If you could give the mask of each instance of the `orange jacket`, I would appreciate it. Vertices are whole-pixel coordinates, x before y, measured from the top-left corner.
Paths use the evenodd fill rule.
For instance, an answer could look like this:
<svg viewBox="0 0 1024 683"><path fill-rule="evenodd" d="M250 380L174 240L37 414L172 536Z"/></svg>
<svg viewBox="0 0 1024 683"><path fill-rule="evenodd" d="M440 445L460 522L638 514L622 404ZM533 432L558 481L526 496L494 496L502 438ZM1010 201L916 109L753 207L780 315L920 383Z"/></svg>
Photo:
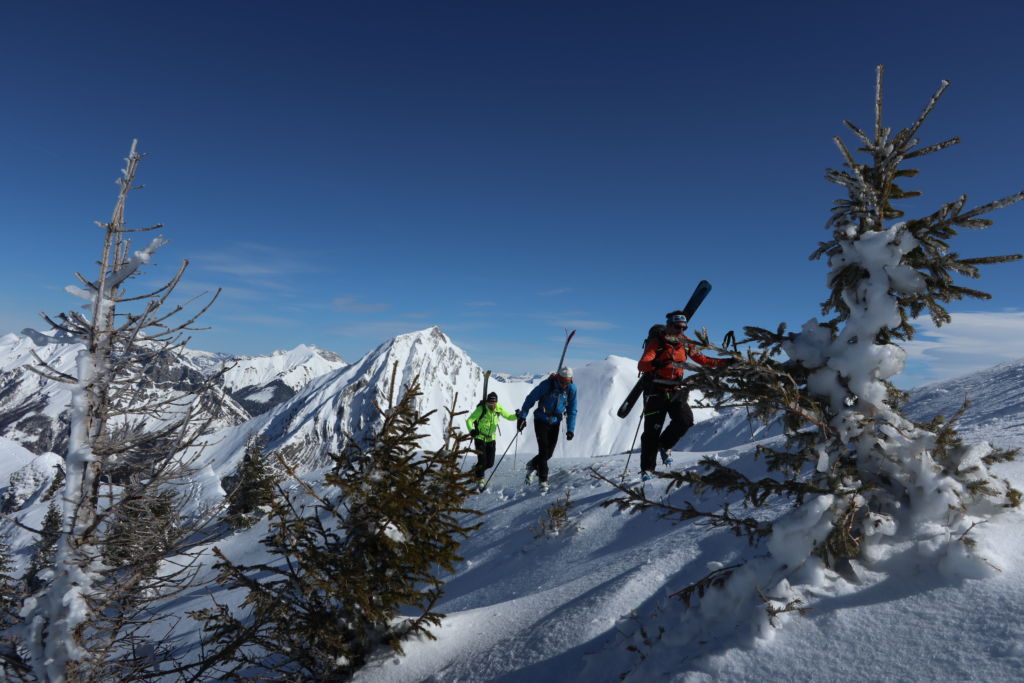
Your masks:
<svg viewBox="0 0 1024 683"><path fill-rule="evenodd" d="M671 342L663 337L650 340L646 343L644 351L638 363L638 369L644 373L653 372L653 376L658 379L677 381L682 379L684 372L683 364L688 358L704 366L714 368L722 367L727 363L727 359L712 358L705 356L694 348L693 341L683 335L678 342Z"/></svg>

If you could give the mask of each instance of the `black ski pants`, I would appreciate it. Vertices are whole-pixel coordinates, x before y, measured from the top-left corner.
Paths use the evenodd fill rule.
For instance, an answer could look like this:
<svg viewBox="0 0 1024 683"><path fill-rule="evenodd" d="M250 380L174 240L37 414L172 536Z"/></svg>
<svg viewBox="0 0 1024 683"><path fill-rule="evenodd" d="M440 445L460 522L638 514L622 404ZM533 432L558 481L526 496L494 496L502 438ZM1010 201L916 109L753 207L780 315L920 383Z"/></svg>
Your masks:
<svg viewBox="0 0 1024 683"><path fill-rule="evenodd" d="M478 455L477 463L474 469L474 474L477 479L484 478L487 469L493 466L495 461L496 445L496 440L488 441L483 441L479 439L474 439L474 445Z"/></svg>
<svg viewBox="0 0 1024 683"><path fill-rule="evenodd" d="M534 426L538 449L538 454L527 463L527 469L532 469L536 471L541 482L546 482L548 478L548 461L553 455L559 437L560 421L550 423L541 419L535 419Z"/></svg>
<svg viewBox="0 0 1024 683"><path fill-rule="evenodd" d="M693 426L694 418L688 403L688 392L684 390L659 391L644 395L644 428L641 438L641 470L654 473L659 449L672 449L680 438ZM668 427L663 430L666 417L670 419Z"/></svg>

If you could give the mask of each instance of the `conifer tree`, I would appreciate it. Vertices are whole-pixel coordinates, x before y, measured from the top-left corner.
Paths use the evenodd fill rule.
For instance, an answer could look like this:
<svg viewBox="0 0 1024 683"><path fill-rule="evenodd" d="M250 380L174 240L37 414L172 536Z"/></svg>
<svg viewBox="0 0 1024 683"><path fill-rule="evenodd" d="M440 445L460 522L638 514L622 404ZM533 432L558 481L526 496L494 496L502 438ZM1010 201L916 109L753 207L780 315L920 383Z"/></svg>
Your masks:
<svg viewBox="0 0 1024 683"><path fill-rule="evenodd" d="M25 672L22 658L17 653L18 642L10 631L11 627L20 621L19 613L21 604L25 591L23 582L17 578L15 563L11 553L11 548L6 534L0 534L0 672L6 680L16 680L19 675Z"/></svg>
<svg viewBox="0 0 1024 683"><path fill-rule="evenodd" d="M45 572L53 568L56 547L61 531L62 516L60 507L55 500L51 500L48 506L39 535L25 579L28 592L35 592L47 585L48 581Z"/></svg>
<svg viewBox="0 0 1024 683"><path fill-rule="evenodd" d="M669 490L690 485L695 496L709 490L724 493L747 509L788 501L792 509L773 521L760 514L737 515L733 509L705 510L689 501L682 505L648 499L641 489L621 488L627 495L610 502L631 510L655 508L668 516L726 528L769 551L748 562L723 566L677 594L688 606L701 603L704 615L735 611L735 604L725 608L726 595L744 595L750 608L763 607L762 618L773 624L782 612L803 610L807 599L794 584L842 578L857 581L855 562L869 567L880 545L912 547L947 572L980 576L990 570L984 557L974 555L969 533L980 520L1021 503L1021 494L988 468L1016 454L984 444L965 445L955 432L955 419L939 417L929 424L916 424L899 413L903 395L888 380L902 369L906 354L896 342L913 339L915 317L926 310L937 326L952 321L945 304L964 298L989 298L987 293L955 283L954 276L979 277L979 266L1019 260L1021 255L963 258L949 244L960 229L982 229L992 224L985 214L1024 199L1024 192L968 210L964 195L926 215L908 220L894 203L921 194L904 188L903 183L917 174L904 163L958 143L958 138L922 147L917 134L949 83L943 82L914 124L895 133L882 122L882 67L877 73L874 128L869 133L846 121L866 159L858 160L841 139L836 138L845 168L827 171L827 179L843 188L847 195L836 202L827 225L832 234L811 256L828 259L830 292L821 309L827 320L810 319L797 333L748 327L745 355L733 344L712 345L705 332L698 336L703 345L741 361L727 369L693 374L692 383L714 406L745 405L763 421L782 420L786 435L784 447L757 446L771 476L751 480L738 469L707 458L699 470L666 474Z"/></svg>
<svg viewBox="0 0 1024 683"><path fill-rule="evenodd" d="M219 584L244 591L246 615L236 616L223 604L192 615L204 621L214 653L205 666L229 677L245 670L247 676L277 680L347 681L375 649L386 645L401 653L403 640L417 633L432 638L429 629L444 617L434 607L444 591L440 573L453 571L461 538L476 528L464 503L473 490L471 476L459 470L460 457L469 452L467 437L451 427L456 413L451 407L445 445L435 452L421 452L417 446L431 413L419 414L413 405L420 388L415 379L394 407L382 412L381 428L365 447L350 441L342 452L331 456L335 467L325 476L321 493L300 479L278 458L299 485L300 494L289 494L281 487L271 505L270 534L261 541L273 559L255 566L237 565L218 549Z"/></svg>
<svg viewBox="0 0 1024 683"><path fill-rule="evenodd" d="M1 534L0 539L0 631L5 629L17 620L17 614L24 591L20 581L15 577L15 564L11 552L11 548L6 534Z"/></svg>
<svg viewBox="0 0 1024 683"><path fill-rule="evenodd" d="M131 569L143 575L154 575L160 563L179 541L182 530L181 521L177 513L178 506L177 495L173 490L166 488L151 489L130 481L125 487L119 504L110 519L108 530L103 542L104 558L108 566L120 569Z"/></svg>
<svg viewBox="0 0 1024 683"><path fill-rule="evenodd" d="M249 528L269 511L275 493L276 485L280 478L271 467L264 451L265 441L260 436L254 436L248 441L243 459L237 472L226 485L228 491L226 520L231 527L237 529Z"/></svg>

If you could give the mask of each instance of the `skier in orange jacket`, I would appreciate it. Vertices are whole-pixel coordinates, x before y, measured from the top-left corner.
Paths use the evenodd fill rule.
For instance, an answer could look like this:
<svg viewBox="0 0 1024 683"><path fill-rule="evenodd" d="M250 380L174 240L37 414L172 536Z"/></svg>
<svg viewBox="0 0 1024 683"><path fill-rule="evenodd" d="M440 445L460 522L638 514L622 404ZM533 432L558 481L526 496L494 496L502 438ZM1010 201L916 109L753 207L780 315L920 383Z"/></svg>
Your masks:
<svg viewBox="0 0 1024 683"><path fill-rule="evenodd" d="M644 394L644 429L641 438L641 468L643 479L650 479L655 471L656 455L660 454L663 465L671 463L671 450L682 436L692 427L694 418L687 401L689 392L682 387L685 361L690 360L710 368L725 367L733 362L728 358L711 358L703 355L694 347L694 342L684 334L689 322L681 310L667 313L665 325L652 328L637 366L640 371L649 375ZM670 418L669 426L663 430L666 416Z"/></svg>

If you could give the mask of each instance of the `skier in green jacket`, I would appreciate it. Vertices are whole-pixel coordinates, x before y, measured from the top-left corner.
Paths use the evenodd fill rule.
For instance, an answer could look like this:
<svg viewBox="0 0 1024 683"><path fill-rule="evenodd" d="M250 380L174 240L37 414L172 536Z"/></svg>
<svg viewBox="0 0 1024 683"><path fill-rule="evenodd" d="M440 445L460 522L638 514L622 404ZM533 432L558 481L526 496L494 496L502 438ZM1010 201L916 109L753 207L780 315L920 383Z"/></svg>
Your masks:
<svg viewBox="0 0 1024 683"><path fill-rule="evenodd" d="M468 418L466 424L470 434L474 439L474 444L478 454L478 460L473 473L482 487L484 482L486 470L493 466L495 458L496 446L496 434L499 416L514 422L517 418L517 413L511 413L498 403L497 393L491 392L487 396L485 402L478 406Z"/></svg>

